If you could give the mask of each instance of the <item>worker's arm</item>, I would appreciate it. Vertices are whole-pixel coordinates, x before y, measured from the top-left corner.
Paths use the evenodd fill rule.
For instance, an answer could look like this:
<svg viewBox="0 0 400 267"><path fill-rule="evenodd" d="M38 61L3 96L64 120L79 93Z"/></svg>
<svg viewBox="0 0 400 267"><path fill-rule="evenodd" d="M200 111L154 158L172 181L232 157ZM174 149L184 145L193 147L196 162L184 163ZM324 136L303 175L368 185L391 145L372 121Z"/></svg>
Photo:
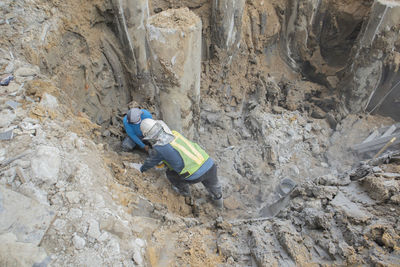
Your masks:
<svg viewBox="0 0 400 267"><path fill-rule="evenodd" d="M149 156L145 161L141 167L140 171L143 172L144 172L153 167L157 165L164 159L162 155L155 149L152 149Z"/></svg>
<svg viewBox="0 0 400 267"><path fill-rule="evenodd" d="M124 123L125 130L128 135L140 148L144 148L145 146L145 145L135 133L133 129L133 126L129 125L128 121L127 120L127 116L125 116L123 120L123 125Z"/></svg>
<svg viewBox="0 0 400 267"><path fill-rule="evenodd" d="M143 113L141 116L141 120L145 119L147 118L152 119L152 116L150 112L145 109L141 109L141 110Z"/></svg>

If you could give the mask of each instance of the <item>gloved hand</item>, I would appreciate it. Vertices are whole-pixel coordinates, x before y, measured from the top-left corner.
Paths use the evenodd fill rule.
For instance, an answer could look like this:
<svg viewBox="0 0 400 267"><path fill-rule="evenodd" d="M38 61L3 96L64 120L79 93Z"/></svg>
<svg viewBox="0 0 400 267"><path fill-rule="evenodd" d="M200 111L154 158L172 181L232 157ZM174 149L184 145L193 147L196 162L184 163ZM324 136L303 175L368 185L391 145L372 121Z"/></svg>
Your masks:
<svg viewBox="0 0 400 267"><path fill-rule="evenodd" d="M132 167L140 172L141 166L144 164L136 163L131 163L131 165Z"/></svg>

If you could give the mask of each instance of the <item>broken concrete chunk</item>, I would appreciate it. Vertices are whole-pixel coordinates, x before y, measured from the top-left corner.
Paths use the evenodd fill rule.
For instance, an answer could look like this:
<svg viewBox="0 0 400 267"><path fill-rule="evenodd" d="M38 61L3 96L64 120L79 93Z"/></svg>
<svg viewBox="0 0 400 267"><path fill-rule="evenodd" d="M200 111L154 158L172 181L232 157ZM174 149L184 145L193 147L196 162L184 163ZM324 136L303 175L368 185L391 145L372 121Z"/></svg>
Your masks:
<svg viewBox="0 0 400 267"><path fill-rule="evenodd" d="M0 266L47 266L47 264L43 265L40 264L44 262L49 259L44 249L35 245L31 243L27 243L19 241L17 237L12 233L6 233L0 236Z"/></svg>
<svg viewBox="0 0 400 267"><path fill-rule="evenodd" d="M34 177L45 182L49 184L54 184L57 182L60 165L61 165L60 152L57 147L45 146L43 145L38 148L34 157L31 162L31 166Z"/></svg>
<svg viewBox="0 0 400 267"><path fill-rule="evenodd" d="M90 219L89 222L89 228L87 234L90 237L94 239L98 239L101 235L101 233L99 227L99 222L93 219Z"/></svg>
<svg viewBox="0 0 400 267"><path fill-rule="evenodd" d="M8 189L3 186L0 186L0 234L8 233L12 233L17 237L17 241L20 242L30 243L34 245L38 245L43 237L55 215L55 214L50 207L43 205L21 194Z"/></svg>
<svg viewBox="0 0 400 267"><path fill-rule="evenodd" d="M343 193L339 191L337 195L335 197L330 203L336 210L344 215L355 224L365 223L371 219L372 218L372 214L371 214L355 203L349 200Z"/></svg>
<svg viewBox="0 0 400 267"><path fill-rule="evenodd" d="M9 127L12 122L13 122L16 117L16 114L8 109L5 109L0 112L0 128L5 128Z"/></svg>
<svg viewBox="0 0 400 267"><path fill-rule="evenodd" d="M380 201L384 201L389 199L390 198L390 194L388 189L385 185L385 181L381 178L373 176L368 176L362 180L362 184L364 188L365 187L368 194L371 198Z"/></svg>
<svg viewBox="0 0 400 267"><path fill-rule="evenodd" d="M35 76L39 74L40 72L40 70L38 66L31 66L27 67L22 67L18 68L15 72L15 75L18 77L22 77Z"/></svg>
<svg viewBox="0 0 400 267"><path fill-rule="evenodd" d="M2 132L0 134L0 140L11 140L13 137L13 130L8 130L10 131Z"/></svg>
<svg viewBox="0 0 400 267"><path fill-rule="evenodd" d="M42 204L47 205L49 205L47 197L47 192L40 189L36 187L33 183L29 181L30 182L24 183L18 188L18 192L22 194L27 197L31 198L37 201Z"/></svg>
<svg viewBox="0 0 400 267"><path fill-rule="evenodd" d="M14 110L18 108L21 104L15 101L10 100L6 102L6 106L7 105L13 109Z"/></svg>
<svg viewBox="0 0 400 267"><path fill-rule="evenodd" d="M307 249L302 242L303 238L297 232L293 226L289 221L276 221L273 226L274 231L281 245L287 252L290 256L297 264L302 265L310 262L311 256Z"/></svg>
<svg viewBox="0 0 400 267"><path fill-rule="evenodd" d="M144 248L146 244L144 240L139 238L136 239L131 241L130 244L133 248L133 254L132 258L138 266L143 266L144 262L143 254L144 252Z"/></svg>

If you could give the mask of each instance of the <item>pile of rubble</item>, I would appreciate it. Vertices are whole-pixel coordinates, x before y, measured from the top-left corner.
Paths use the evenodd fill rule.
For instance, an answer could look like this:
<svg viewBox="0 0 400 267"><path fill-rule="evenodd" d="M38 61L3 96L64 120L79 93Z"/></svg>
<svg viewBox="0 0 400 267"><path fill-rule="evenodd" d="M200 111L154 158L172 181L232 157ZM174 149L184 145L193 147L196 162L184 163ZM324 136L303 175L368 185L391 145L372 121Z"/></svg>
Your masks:
<svg viewBox="0 0 400 267"><path fill-rule="evenodd" d="M314 180L302 183L292 194L290 205L275 218L258 221L256 220L222 221L216 224L219 231L218 248L221 253L228 258L227 266L236 266L251 265L253 261L259 266L283 265L287 266L304 265L312 265L319 266L323 264L394 266L399 265L400 241L399 217L400 181L399 157L387 161L383 164L376 166L363 165L362 172L359 168L339 178L331 175L321 176Z"/></svg>

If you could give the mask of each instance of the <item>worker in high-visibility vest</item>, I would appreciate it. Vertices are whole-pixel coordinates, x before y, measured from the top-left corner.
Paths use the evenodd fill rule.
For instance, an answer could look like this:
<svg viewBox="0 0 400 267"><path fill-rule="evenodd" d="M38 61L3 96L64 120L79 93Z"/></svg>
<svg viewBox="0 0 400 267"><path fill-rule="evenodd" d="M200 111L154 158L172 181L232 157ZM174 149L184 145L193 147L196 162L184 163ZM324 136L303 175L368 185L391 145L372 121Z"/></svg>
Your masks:
<svg viewBox="0 0 400 267"><path fill-rule="evenodd" d="M141 123L140 127L144 137L143 139L149 141L153 148L148 157L140 168L142 173L163 161L167 166L166 176L171 183L174 190L184 196L191 196L190 191L189 184L201 182L212 196L213 203L219 208L223 207L222 189L217 176L217 166L205 151L197 144L190 141L176 131L170 131L167 125L162 121L150 119L144 119Z"/></svg>

